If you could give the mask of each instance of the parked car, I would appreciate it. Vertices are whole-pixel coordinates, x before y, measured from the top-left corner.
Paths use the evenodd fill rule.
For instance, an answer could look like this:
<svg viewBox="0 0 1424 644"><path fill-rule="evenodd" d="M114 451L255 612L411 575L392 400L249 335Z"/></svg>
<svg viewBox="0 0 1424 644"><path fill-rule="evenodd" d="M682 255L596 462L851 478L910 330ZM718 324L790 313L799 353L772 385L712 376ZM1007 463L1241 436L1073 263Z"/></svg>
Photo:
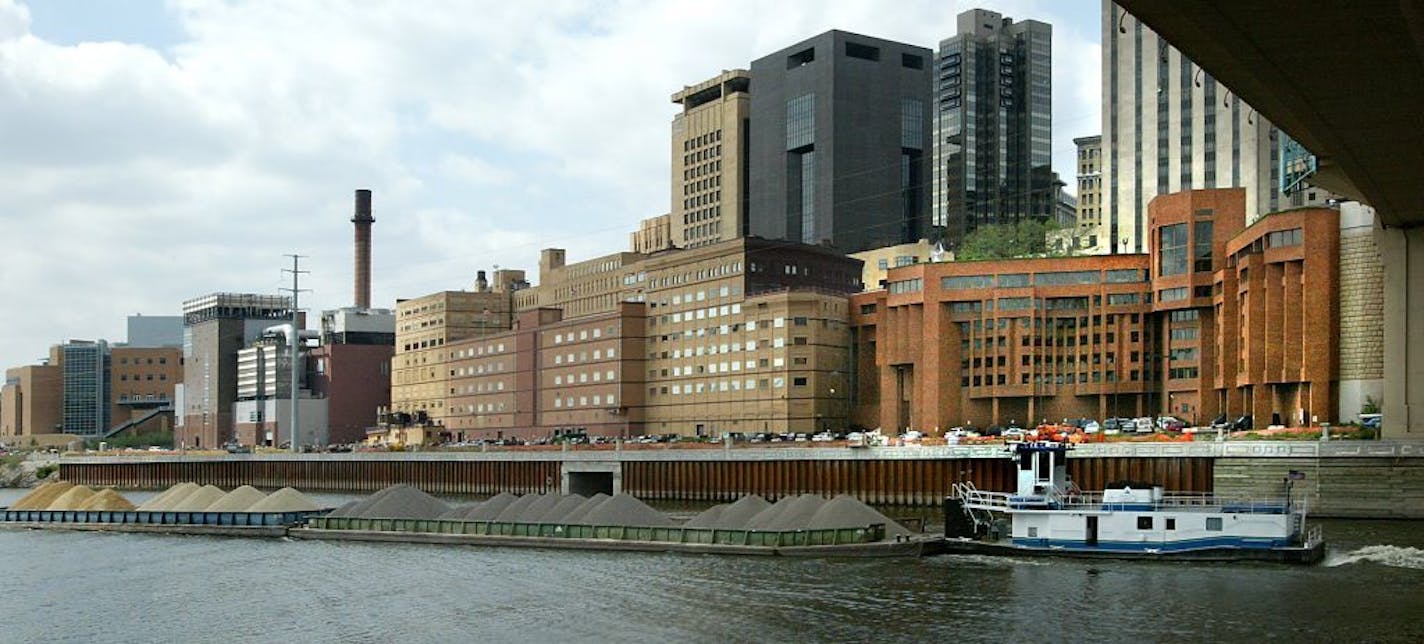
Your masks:
<svg viewBox="0 0 1424 644"><path fill-rule="evenodd" d="M1155 429L1154 419L1150 417L1139 417L1134 420L1135 429L1139 433L1153 433Z"/></svg>
<svg viewBox="0 0 1424 644"><path fill-rule="evenodd" d="M1100 424L1095 420L1087 419L1085 423L1080 427L1085 433L1092 434L1098 433L1102 428Z"/></svg>
<svg viewBox="0 0 1424 644"><path fill-rule="evenodd" d="M814 442L830 442L835 440L834 435L828 431L824 431L815 435L810 439Z"/></svg>
<svg viewBox="0 0 1424 644"><path fill-rule="evenodd" d="M1251 430L1253 427L1253 420L1251 415L1243 415L1234 421L1229 428L1232 431L1242 431Z"/></svg>
<svg viewBox="0 0 1424 644"><path fill-rule="evenodd" d="M1015 427L1011 427L1002 431L1002 435L1005 441L1023 441L1027 435L1027 432L1021 428Z"/></svg>
<svg viewBox="0 0 1424 644"><path fill-rule="evenodd" d="M1187 424L1183 421L1173 416L1161 416L1156 419L1157 428L1164 431L1172 431L1181 432Z"/></svg>

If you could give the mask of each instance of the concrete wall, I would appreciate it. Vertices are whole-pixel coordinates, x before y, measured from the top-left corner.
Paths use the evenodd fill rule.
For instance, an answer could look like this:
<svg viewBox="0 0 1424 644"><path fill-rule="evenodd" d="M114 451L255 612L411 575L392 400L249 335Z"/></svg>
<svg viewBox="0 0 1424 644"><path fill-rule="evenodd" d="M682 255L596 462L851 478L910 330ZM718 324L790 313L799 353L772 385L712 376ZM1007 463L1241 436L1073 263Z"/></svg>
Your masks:
<svg viewBox="0 0 1424 644"><path fill-rule="evenodd" d="M1214 472L1215 493L1220 496L1279 497L1284 493L1284 480L1290 471L1303 472L1306 478L1293 484L1295 498L1306 498L1311 513L1317 516L1357 518L1424 518L1424 459L1416 458L1224 458L1216 460Z"/></svg>
<svg viewBox="0 0 1424 644"><path fill-rule="evenodd" d="M1424 439L1424 356L1420 356L1424 348L1424 228L1380 229L1376 234L1384 267L1384 344L1388 349L1384 356L1384 402L1382 427L1383 437L1398 439Z"/></svg>

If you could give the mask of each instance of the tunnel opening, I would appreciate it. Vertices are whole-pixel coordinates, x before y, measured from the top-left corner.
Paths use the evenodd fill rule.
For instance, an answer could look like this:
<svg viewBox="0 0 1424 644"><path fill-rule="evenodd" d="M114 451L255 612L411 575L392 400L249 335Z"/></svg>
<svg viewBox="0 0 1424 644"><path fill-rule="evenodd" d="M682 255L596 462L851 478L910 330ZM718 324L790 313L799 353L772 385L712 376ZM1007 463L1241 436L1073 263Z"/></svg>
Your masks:
<svg viewBox="0 0 1424 644"><path fill-rule="evenodd" d="M601 492L610 496L614 494L613 472L569 472L569 493L581 495L587 497L592 496Z"/></svg>

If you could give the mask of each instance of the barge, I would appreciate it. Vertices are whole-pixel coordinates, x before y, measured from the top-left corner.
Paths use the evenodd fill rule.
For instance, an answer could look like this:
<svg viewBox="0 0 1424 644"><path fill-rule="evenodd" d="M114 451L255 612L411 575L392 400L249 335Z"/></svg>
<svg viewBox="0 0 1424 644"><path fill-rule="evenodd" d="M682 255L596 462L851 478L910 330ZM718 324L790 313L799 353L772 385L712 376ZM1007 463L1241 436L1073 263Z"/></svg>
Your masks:
<svg viewBox="0 0 1424 644"><path fill-rule="evenodd" d="M946 536L943 547L946 552L1022 556L1065 556L1089 558L1234 561L1257 560L1311 564L1323 559L1325 543L1319 526L1306 526L1307 504L1292 498L1289 487L1299 478L1294 475L1284 482L1286 495L1278 499L1234 499L1205 494L1165 494L1161 487L1141 482L1112 482L1101 493L1085 493L1072 484L1066 474L1066 457L1073 444L1041 441L1016 443L1008 446L1017 468L1017 488L1015 493L981 491L969 483L955 484L953 495L946 500Z"/></svg>

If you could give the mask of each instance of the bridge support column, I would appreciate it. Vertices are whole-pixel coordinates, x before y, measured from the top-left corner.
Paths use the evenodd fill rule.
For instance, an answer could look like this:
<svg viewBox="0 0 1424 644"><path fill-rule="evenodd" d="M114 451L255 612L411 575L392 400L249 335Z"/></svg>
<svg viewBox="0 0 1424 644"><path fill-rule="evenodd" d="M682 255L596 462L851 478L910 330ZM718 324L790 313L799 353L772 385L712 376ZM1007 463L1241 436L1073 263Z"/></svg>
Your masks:
<svg viewBox="0 0 1424 644"><path fill-rule="evenodd" d="M1424 226L1409 228L1390 228L1377 231L1381 256L1384 267L1384 381L1382 436L1389 439L1424 439Z"/></svg>

